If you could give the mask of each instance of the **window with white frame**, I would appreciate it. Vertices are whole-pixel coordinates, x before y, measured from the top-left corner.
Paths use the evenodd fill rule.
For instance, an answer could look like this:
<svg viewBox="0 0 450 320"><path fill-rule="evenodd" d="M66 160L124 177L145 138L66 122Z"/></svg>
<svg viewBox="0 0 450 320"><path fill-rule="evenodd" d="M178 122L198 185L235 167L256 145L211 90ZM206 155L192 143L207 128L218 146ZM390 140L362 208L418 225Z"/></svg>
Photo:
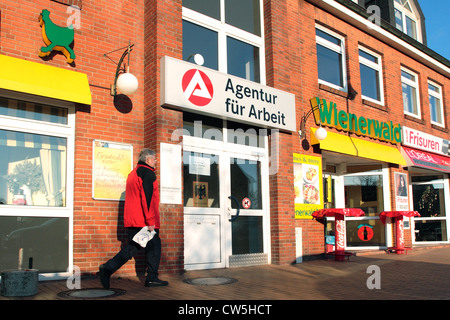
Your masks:
<svg viewBox="0 0 450 320"><path fill-rule="evenodd" d="M345 58L345 42L343 37L322 27L317 25L316 28L316 43L317 55L318 73L319 83L322 83L338 89L346 91L347 89Z"/></svg>
<svg viewBox="0 0 450 320"><path fill-rule="evenodd" d="M2 155L0 162L0 174L1 178L0 189L0 197L3 204L12 205L43 206L50 207L64 207L66 203L66 187L65 183L67 162L67 136L58 135L52 130L53 126L68 125L68 109L9 98L0 97L0 117L9 119L8 124L16 123L15 127L0 125L0 151ZM29 128L40 128L37 132Z"/></svg>
<svg viewBox="0 0 450 320"><path fill-rule="evenodd" d="M428 81L428 93L429 97L430 111L431 123L443 127L444 125L443 107L442 90L441 86L433 82Z"/></svg>
<svg viewBox="0 0 450 320"><path fill-rule="evenodd" d="M192 62L192 57L196 54L202 55L204 62L203 66L260 83L265 84L264 57L263 22L262 13L262 0L183 0L183 60Z"/></svg>
<svg viewBox="0 0 450 320"><path fill-rule="evenodd" d="M0 269L17 268L17 253L21 250L24 269L32 263L32 267L38 269L40 273L54 273L66 272L69 265L70 253L70 227L73 214L73 195L69 190L73 190L74 147L74 132L75 114L73 104L37 97L32 97L0 91L0 174L0 237L2 244L0 248Z"/></svg>
<svg viewBox="0 0 450 320"><path fill-rule="evenodd" d="M366 99L370 100L377 103L384 104L383 83L382 69L382 65L381 56L370 51L364 48L359 47L359 52L360 74L362 96Z"/></svg>
<svg viewBox="0 0 450 320"><path fill-rule="evenodd" d="M421 41L421 35L419 27L419 22L414 12L413 8L408 0L394 0L394 6L395 24L396 28L400 30L416 40Z"/></svg>
<svg viewBox="0 0 450 320"><path fill-rule="evenodd" d="M417 118L421 118L420 113L419 91L418 76L417 74L411 71L401 67L402 96L403 100L404 112L405 114L410 115Z"/></svg>

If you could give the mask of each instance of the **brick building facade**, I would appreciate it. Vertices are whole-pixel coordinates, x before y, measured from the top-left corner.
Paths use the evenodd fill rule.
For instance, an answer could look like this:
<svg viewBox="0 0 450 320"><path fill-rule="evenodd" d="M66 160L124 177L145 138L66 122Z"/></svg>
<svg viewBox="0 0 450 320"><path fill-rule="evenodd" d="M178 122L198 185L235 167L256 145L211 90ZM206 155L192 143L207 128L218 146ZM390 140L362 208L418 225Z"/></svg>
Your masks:
<svg viewBox="0 0 450 320"><path fill-rule="evenodd" d="M99 265L114 255L126 237L122 225L124 172L135 166L140 149L147 146L158 152L158 178L168 186L159 191L167 198L160 205L163 242L161 272L179 272L185 269L228 267L258 263L286 264L305 259L321 258L326 248L324 236L334 234L333 219L327 221L311 219L311 211L326 207L356 207L365 210L365 218L347 218L346 249L385 249L396 244L393 219L382 225L378 217L381 211L412 210L421 211L423 220L405 219L405 246L444 242L448 243L450 158L448 152L449 129L448 108L450 62L427 48L423 16L416 1L407 1L409 7L399 7L396 0L371 2L343 0L309 1L211 1L210 6L198 6L199 1L123 1L5 1L0 4L0 56L8 68L0 72L0 149L9 156L0 165L0 197L4 201L0 209L0 235L3 240L0 270L16 265L18 248L23 248L24 262L30 257L43 274L64 274L76 265L84 273L96 274ZM232 81L236 85L242 78L249 91L254 90L294 99L282 106L273 103L275 108L287 108L286 121L293 119L295 127L281 128L283 109L272 110L276 117L264 123L197 109L188 101L178 104L167 99L175 90L181 91L180 80L163 68L164 56L169 67L198 69L214 80L214 100L223 88L216 88L215 79ZM402 127L403 140L392 143L380 136L372 137L324 122L325 116L316 110L304 122L305 138L299 138L303 116L308 113L315 98L330 107L335 106L336 119L341 125L349 115L389 125ZM59 50L40 58L41 47L45 47L39 16L45 8L49 11L51 21L59 27L74 23L74 40L71 47L77 56L71 64ZM133 51L123 60L140 83L136 94L111 96L110 92L119 59L130 43ZM21 170L40 171L48 177L33 190L13 191L7 178ZM414 136L423 135L448 146L433 152L404 141L406 129ZM403 12L416 14L416 40L395 26L395 19ZM129 158L128 162L112 165L98 155L105 149ZM227 134L241 128L259 144L225 139ZM315 179L306 179L299 174L308 167L304 159L319 159ZM118 272L131 275L144 266L139 255ZM203 125L224 137L223 141L206 137L208 131L195 131L196 120L202 120ZM320 125L318 117L329 134L324 141L316 141L313 133ZM407 195L397 194L397 177L407 177ZM358 238L358 230L365 224L373 231L374 239ZM393 13L378 19L368 10L370 5ZM294 192L294 186L316 192L313 200ZM203 202L194 193L203 183L209 193ZM231 198L234 187L242 216L235 220L236 208ZM205 63L203 67L192 64L195 52L204 55ZM429 159L421 164L407 154L412 150ZM30 191L27 206L19 206L17 193L25 196ZM59 121L45 120L57 110L63 110ZM117 184L110 196L95 194ZM59 142L44 146L45 137L56 137ZM348 139L362 148L348 151ZM227 101L243 102L236 94ZM438 102L430 108L430 96ZM263 100L253 98L252 107ZM242 208L245 199L253 204ZM21 75L10 75L20 69ZM394 25L387 19L394 16ZM440 161L439 166L428 165Z"/></svg>

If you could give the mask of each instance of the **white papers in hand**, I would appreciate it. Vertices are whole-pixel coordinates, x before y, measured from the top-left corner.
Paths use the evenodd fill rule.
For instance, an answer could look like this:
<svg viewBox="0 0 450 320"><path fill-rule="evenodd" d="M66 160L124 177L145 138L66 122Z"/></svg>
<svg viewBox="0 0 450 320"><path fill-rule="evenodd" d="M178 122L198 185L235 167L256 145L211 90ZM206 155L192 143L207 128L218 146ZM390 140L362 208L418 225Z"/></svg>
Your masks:
<svg viewBox="0 0 450 320"><path fill-rule="evenodd" d="M149 231L147 226L145 226L134 236L132 240L139 244L142 247L146 247L147 242L151 240L156 233L156 231Z"/></svg>

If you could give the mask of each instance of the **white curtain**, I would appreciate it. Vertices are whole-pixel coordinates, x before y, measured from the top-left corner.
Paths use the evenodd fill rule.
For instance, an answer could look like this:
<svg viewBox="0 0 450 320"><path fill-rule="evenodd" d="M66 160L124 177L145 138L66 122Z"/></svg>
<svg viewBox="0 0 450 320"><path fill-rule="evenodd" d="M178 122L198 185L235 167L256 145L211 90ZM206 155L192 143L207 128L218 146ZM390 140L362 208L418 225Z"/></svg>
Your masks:
<svg viewBox="0 0 450 320"><path fill-rule="evenodd" d="M66 180L65 169L66 165L65 163L66 155L65 151L45 149L40 149L40 155L41 165L43 174L44 182L46 189L47 196L48 206L65 206L65 178Z"/></svg>

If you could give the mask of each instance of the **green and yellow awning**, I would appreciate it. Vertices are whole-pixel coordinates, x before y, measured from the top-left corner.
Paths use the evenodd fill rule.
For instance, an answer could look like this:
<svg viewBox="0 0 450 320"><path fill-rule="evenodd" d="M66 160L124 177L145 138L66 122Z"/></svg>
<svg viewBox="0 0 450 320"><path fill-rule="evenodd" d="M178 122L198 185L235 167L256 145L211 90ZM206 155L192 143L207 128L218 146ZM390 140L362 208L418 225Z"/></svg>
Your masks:
<svg viewBox="0 0 450 320"><path fill-rule="evenodd" d="M397 147L391 147L387 145L371 142L369 141L332 132L328 132L326 139L320 141L316 139L314 134L316 130L315 128L311 128L311 145L320 144L321 149L369 159L372 159L384 162L398 164L406 167L406 161Z"/></svg>

